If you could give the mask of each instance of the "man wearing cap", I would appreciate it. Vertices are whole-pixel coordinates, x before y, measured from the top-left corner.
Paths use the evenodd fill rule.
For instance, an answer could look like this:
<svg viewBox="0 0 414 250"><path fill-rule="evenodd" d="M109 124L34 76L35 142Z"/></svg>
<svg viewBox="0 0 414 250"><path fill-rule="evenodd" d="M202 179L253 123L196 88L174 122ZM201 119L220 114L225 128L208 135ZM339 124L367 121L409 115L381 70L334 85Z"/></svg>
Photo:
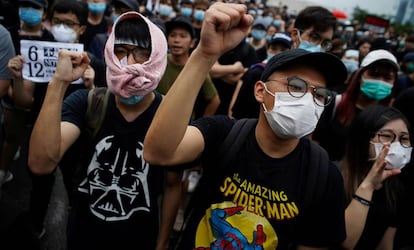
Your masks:
<svg viewBox="0 0 414 250"><path fill-rule="evenodd" d="M244 139L228 146L227 150L236 149L231 154L217 158L221 146L235 124L241 124L225 116L212 116L199 119L188 125L195 99L205 77L220 55L238 44L246 35L253 20L246 12L246 4L229 4L217 2L207 10L199 46L193 51L186 65L161 104L146 135L144 157L149 162L163 166L195 161L202 161L204 169L203 176L196 192L205 191L197 194L199 203L193 203L193 210L189 211L188 223L182 236L180 249L290 249L326 249L330 246L342 242L346 237L344 219L344 193L341 173L327 158L323 160L315 154L309 154L311 147L324 154L323 150L307 139L306 135L312 132L325 106L331 101L332 93L326 88L346 78L346 69L338 58L326 53L310 53L302 49L288 50L273 57L266 65L261 80L256 82L254 92L261 109L258 120L249 120L255 125L247 130L241 129ZM310 168L311 162L318 159L326 168L326 186L313 194L323 192L321 199L311 200L307 207L304 200L306 186L309 176L320 168Z"/></svg>
<svg viewBox="0 0 414 250"><path fill-rule="evenodd" d="M238 119L243 118L258 118L260 110L260 107L257 102L254 95L254 86L257 81L260 80L261 75L268 60L269 60L274 56L278 54L291 48L292 44L292 40L285 32L279 32L274 34L268 42L267 41L266 50L267 58L262 62L254 65L250 67L248 71L243 75L242 81L239 82L234 93L233 100L234 98L234 103L231 108L231 117Z"/></svg>
<svg viewBox="0 0 414 250"><path fill-rule="evenodd" d="M247 40L252 46L255 50L257 54L259 60L261 61L265 59L266 55L265 51L263 51L266 46L266 38L265 40L267 26L266 26L264 21L260 18L261 19L256 19L253 24L252 27L251 31Z"/></svg>
<svg viewBox="0 0 414 250"><path fill-rule="evenodd" d="M53 41L54 39L53 35L44 27L42 23L44 18L46 17L47 3L45 0L19 0L19 16L21 23L21 27L19 32L19 36L20 40L24 39L33 40L49 41Z"/></svg>

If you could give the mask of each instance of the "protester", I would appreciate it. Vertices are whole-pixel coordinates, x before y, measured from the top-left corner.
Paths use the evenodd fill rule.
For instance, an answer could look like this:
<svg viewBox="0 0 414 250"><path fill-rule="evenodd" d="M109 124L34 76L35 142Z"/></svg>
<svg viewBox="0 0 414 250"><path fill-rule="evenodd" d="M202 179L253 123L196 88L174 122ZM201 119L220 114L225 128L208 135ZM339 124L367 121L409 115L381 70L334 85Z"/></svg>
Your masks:
<svg viewBox="0 0 414 250"><path fill-rule="evenodd" d="M331 94L327 87L336 82L346 80L346 70L341 61L328 53L310 53L302 49L288 50L273 57L267 64L261 79L255 86L256 99L263 109L257 120L250 120L255 125L243 133L246 137L244 142L230 144L228 149L239 148L227 159L217 157L219 149L232 127L240 124L225 116L212 116L199 119L188 125L195 99L204 79L212 66L223 53L238 45L245 37L253 20L246 12L245 4L229 4L217 2L207 10L199 45L192 53L186 65L161 104L147 133L144 143L144 159L154 164L165 166L196 161L202 161L204 169L203 176L198 187L198 202L194 202L178 249L234 248L241 249L280 249L325 248L345 240L345 200L341 173L327 158L325 151L304 136L313 130L325 105L329 103ZM309 174L320 169L317 158L326 168L327 187L313 191L305 188ZM323 192L319 198L306 203L301 199ZM320 159L317 155L308 155L311 148L326 156ZM288 119L292 115L295 123ZM229 151L222 154L229 157ZM310 162L316 163L313 169Z"/></svg>
<svg viewBox="0 0 414 250"><path fill-rule="evenodd" d="M401 184L397 176L410 160L412 149L409 130L409 123L403 114L396 109L378 104L370 106L363 110L356 116L351 125L342 168L348 205L346 213L347 238L340 249L393 249L395 233L399 224L397 217L401 199Z"/></svg>
<svg viewBox="0 0 414 250"><path fill-rule="evenodd" d="M349 127L356 115L362 110L371 105L378 104L390 106L392 98L391 92L398 75L399 67L397 60L391 53L385 50L373 50L363 60L359 68L353 75L344 93L337 95L335 99L330 106L326 108L315 130L312 135L312 139L318 142L328 153L332 161L339 161L343 158L347 136L348 138Z"/></svg>
<svg viewBox="0 0 414 250"><path fill-rule="evenodd" d="M154 166L143 160L143 142L147 129L162 98L160 94L154 91L166 67L167 42L162 31L148 19L136 12L127 12L119 17L105 47L105 53L109 94L106 107L101 113L103 121L93 137L88 136L89 121L84 118L88 104L88 90L78 90L63 100L64 93L72 81L79 78L87 68L90 61L86 53L60 50L55 74L49 84L45 99L31 135L29 147L29 167L34 174L43 175L53 172L63 155L76 140L82 138L86 140L83 150L85 158L74 180L79 180L69 213L67 232L67 249L144 249L167 249L169 234L173 225L180 200L181 188L180 174L175 172L164 172L161 168ZM164 192L162 206L159 212L158 199L163 190L164 177L168 185Z"/></svg>
<svg viewBox="0 0 414 250"><path fill-rule="evenodd" d="M7 94L8 90L12 83L13 76L9 71L7 66L9 61L15 54L15 52L10 34L4 26L0 24L0 51L1 55L3 55L0 59L0 98L4 98ZM0 192L3 184L13 179L13 174L9 171L8 167L11 167L5 162L4 153L4 145L2 148L2 155L0 163ZM4 140L5 133L1 133L2 140ZM4 130L4 122L1 123L2 131Z"/></svg>

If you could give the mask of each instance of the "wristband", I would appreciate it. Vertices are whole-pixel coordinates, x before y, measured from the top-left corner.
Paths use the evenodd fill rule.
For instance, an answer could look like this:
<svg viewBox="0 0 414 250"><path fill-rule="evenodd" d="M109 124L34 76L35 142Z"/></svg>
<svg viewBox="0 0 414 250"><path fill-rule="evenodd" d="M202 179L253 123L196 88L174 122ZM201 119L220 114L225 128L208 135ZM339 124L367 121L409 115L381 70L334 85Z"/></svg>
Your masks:
<svg viewBox="0 0 414 250"><path fill-rule="evenodd" d="M357 201L366 206L370 206L372 205L372 201L370 201L356 194L353 194L353 199L357 200Z"/></svg>

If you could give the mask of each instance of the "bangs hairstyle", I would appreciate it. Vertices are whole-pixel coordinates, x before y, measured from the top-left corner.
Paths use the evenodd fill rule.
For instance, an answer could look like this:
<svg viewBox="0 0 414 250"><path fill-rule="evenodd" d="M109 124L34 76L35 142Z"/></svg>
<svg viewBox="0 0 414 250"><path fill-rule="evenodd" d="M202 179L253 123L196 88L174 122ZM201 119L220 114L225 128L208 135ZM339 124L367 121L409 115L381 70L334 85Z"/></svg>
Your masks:
<svg viewBox="0 0 414 250"><path fill-rule="evenodd" d="M319 6L310 6L300 11L294 23L294 27L300 30L305 30L309 28L313 27L314 31L319 32L324 32L331 28L335 31L337 23L336 17L327 9L323 7Z"/></svg>
<svg viewBox="0 0 414 250"><path fill-rule="evenodd" d="M55 1L50 10L50 15L49 15L52 19L54 11L55 12L64 14L68 13L72 13L78 18L79 22L82 26L87 24L88 12L88 7L86 2L76 1L60 0L56 0L58 1Z"/></svg>
<svg viewBox="0 0 414 250"><path fill-rule="evenodd" d="M145 21L141 18L132 18L128 19L125 19L116 24L115 31L115 36L116 40L120 40L131 41L135 44L142 48L147 49L151 52L152 51L150 31Z"/></svg>

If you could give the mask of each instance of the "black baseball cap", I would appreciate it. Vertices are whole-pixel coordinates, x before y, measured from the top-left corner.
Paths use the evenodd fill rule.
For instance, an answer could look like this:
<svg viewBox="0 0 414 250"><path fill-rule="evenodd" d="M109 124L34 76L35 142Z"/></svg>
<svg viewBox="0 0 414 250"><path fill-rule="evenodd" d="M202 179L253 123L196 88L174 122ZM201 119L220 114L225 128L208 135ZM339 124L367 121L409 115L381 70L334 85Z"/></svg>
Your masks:
<svg viewBox="0 0 414 250"><path fill-rule="evenodd" d="M138 0L113 0L112 3L112 4L116 4L117 2L120 3L124 4L124 5L133 10L138 11L139 9L139 5Z"/></svg>
<svg viewBox="0 0 414 250"><path fill-rule="evenodd" d="M195 36L195 32L194 28L192 24L188 19L188 18L181 16L179 16L165 23L166 30L166 34L169 35L170 33L174 28L179 27L186 29L190 34L193 39Z"/></svg>
<svg viewBox="0 0 414 250"><path fill-rule="evenodd" d="M297 48L281 52L270 59L266 65L261 77L261 81L267 81L268 77L275 72L281 69L283 69L298 63L308 65L313 68L320 72L325 78L327 87L332 87L344 83L347 77L347 71L345 66L341 60L337 57L329 53L321 52L309 52L305 50Z"/></svg>
<svg viewBox="0 0 414 250"><path fill-rule="evenodd" d="M41 8L45 8L47 7L47 3L46 0L19 0L20 3L31 3Z"/></svg>

